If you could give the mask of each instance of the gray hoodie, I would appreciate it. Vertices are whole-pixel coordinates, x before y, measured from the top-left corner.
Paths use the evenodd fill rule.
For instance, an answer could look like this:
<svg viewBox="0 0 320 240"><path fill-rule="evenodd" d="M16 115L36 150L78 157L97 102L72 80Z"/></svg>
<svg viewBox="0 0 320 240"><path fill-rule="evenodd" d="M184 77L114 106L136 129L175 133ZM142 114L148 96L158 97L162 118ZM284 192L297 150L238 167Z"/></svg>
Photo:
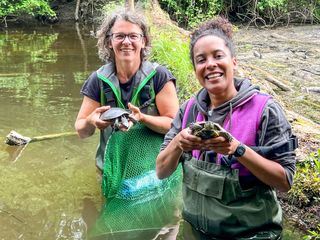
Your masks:
<svg viewBox="0 0 320 240"><path fill-rule="evenodd" d="M270 97L264 109L261 117L261 121L257 135L257 146L271 146L281 142L288 141L292 134L291 127L285 116L284 112L279 104ZM222 125L227 115L232 113L232 109L259 91L259 87L251 84L249 80L245 79L234 79L234 83L238 93L234 98L213 109L209 109L210 103L210 99L207 90L203 88L195 95L196 105L195 111L199 111L205 116L206 120L215 122ZM277 153L274 156L268 159L276 161L283 166L286 172L288 182L291 186L293 182L293 177L295 170L295 155L294 151L289 151L285 152ZM165 137L164 142L161 147L161 151L165 148L178 132L182 131L182 121L187 102L184 102L181 106L172 124L171 128ZM183 161L185 157L190 157L190 153L185 153L180 160ZM192 114L196 117L197 113Z"/></svg>

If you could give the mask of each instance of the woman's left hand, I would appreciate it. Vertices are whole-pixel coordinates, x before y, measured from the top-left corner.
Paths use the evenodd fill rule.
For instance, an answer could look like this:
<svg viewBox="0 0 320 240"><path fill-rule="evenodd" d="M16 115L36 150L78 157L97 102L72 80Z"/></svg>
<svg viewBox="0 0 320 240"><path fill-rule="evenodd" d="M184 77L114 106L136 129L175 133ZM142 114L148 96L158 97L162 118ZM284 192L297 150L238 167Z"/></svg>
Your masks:
<svg viewBox="0 0 320 240"><path fill-rule="evenodd" d="M234 138L233 139L231 142L229 142L223 137L219 136L219 137L207 139L208 140L203 140L203 150L213 150L214 152L226 155L229 155L234 153L236 149L239 144L239 141Z"/></svg>
<svg viewBox="0 0 320 240"><path fill-rule="evenodd" d="M137 106L134 105L130 103L128 103L128 107L131 112L132 112L131 115L139 122L143 121L143 117L144 115Z"/></svg>

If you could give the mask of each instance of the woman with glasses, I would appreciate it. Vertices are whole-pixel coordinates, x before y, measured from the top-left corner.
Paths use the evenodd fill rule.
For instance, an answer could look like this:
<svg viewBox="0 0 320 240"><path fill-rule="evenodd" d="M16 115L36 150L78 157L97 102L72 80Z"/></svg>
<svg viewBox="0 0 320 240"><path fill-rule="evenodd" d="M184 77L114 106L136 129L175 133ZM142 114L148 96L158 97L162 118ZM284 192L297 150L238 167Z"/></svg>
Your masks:
<svg viewBox="0 0 320 240"><path fill-rule="evenodd" d="M142 204L149 200L154 199L158 196L147 194L154 189L159 189L153 193L160 194L165 185L169 188L172 181L159 181L155 173L155 160L160 148L164 135L169 129L179 106L176 92L174 76L162 65L145 60L150 46L150 38L147 25L142 17L135 13L122 11L113 14L103 22L97 34L99 57L107 63L91 74L82 87L81 92L84 96L82 104L75 123L75 127L81 139L91 136L97 127L101 132L99 145L96 156L96 166L102 174L102 190L109 203L108 207L112 205L110 199L138 200ZM129 130L123 131L117 131L113 128L112 121L104 121L99 118L101 114L116 107L129 110L138 123L134 124L129 120L131 126Z"/></svg>

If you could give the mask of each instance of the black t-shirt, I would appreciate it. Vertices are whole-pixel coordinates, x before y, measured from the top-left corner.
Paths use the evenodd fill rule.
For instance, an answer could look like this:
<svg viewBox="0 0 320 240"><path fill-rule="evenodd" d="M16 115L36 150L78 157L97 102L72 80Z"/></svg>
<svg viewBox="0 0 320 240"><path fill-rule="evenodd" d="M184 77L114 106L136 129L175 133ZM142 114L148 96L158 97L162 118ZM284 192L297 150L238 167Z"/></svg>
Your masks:
<svg viewBox="0 0 320 240"><path fill-rule="evenodd" d="M85 96L100 103L100 87L99 82L100 80L98 79L96 71L94 71L84 83L80 92ZM156 73L153 77L154 88L155 94L156 95L161 91L165 84L169 81L173 81L174 85L176 80L175 78L172 74L166 67L159 65L156 69ZM135 74L127 83L121 84L120 83L122 101L127 105L127 104L131 98L133 88L131 87L134 80Z"/></svg>

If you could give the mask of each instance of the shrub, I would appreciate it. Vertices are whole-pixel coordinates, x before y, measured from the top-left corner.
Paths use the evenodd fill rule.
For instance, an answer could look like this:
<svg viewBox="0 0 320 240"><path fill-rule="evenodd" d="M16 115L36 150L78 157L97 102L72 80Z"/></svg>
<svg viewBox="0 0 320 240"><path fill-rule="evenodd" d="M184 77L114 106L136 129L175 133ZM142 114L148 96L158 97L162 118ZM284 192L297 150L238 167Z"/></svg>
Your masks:
<svg viewBox="0 0 320 240"><path fill-rule="evenodd" d="M33 16L39 15L42 16L48 16L52 17L56 16L55 12L51 9L48 3L48 0L23 0L19 1L15 0L14 1L10 0L1 0L0 3L0 18L3 18L9 16L16 15L29 14Z"/></svg>
<svg viewBox="0 0 320 240"><path fill-rule="evenodd" d="M289 193L289 201L296 205L300 207L308 206L314 203L319 204L320 202L320 148L318 151L309 155L305 160L297 164L297 171L295 176L294 183Z"/></svg>
<svg viewBox="0 0 320 240"><path fill-rule="evenodd" d="M172 18L176 21L182 26L187 28L191 28L208 19L213 17L218 14L221 10L222 4L221 6L222 1L218 0L200 0L196 1L192 0L183 0L179 1L173 0L160 0L159 2L162 8L168 12Z"/></svg>

